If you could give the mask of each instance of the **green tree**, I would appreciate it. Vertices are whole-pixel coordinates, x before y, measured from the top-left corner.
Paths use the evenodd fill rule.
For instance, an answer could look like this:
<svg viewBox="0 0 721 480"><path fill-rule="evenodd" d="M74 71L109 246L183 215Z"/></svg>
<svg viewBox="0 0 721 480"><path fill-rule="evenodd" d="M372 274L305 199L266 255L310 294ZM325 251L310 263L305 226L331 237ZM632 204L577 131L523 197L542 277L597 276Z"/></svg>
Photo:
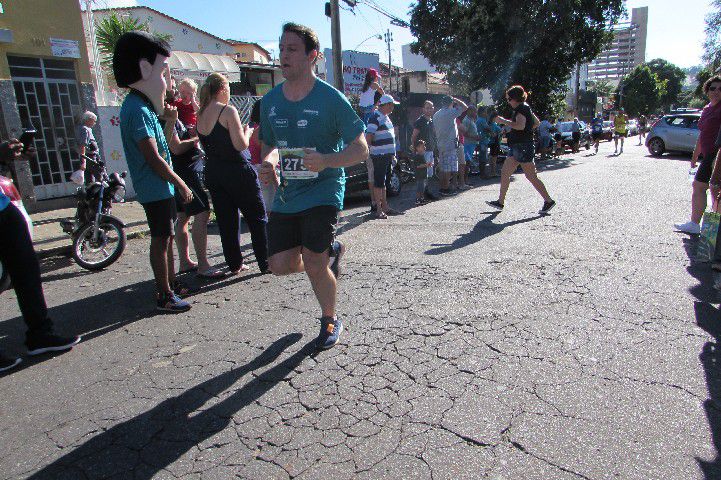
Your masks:
<svg viewBox="0 0 721 480"><path fill-rule="evenodd" d="M434 65L448 73L450 81L456 84L464 82L468 91L478 88L489 88L495 99L501 99L504 88L514 84L521 84L532 93L530 100L540 115L552 114L559 93L576 64L588 62L597 56L612 37L607 25L617 22L624 11L623 0L580 1L576 0L464 0L419 0L411 9L411 31L418 39L412 46L412 50L425 56Z"/></svg>
<svg viewBox="0 0 721 480"><path fill-rule="evenodd" d="M640 64L633 71L622 79L616 91L616 107L624 107L629 116L634 117L638 116L642 114L647 115L656 112L661 106L662 99L666 93L666 88L667 80L660 80L656 74L652 72L649 66L645 64Z"/></svg>
<svg viewBox="0 0 721 480"><path fill-rule="evenodd" d="M704 59L709 65L711 71L714 71L721 66L721 0L713 0L710 5L711 10L706 17L705 37L704 46Z"/></svg>
<svg viewBox="0 0 721 480"><path fill-rule="evenodd" d="M125 15L119 15L112 11L109 15L96 22L96 38L100 55L100 60L107 73L112 76L112 59L115 46L119 38L125 33L135 30L145 31L151 33L168 42L172 41L172 35L163 33L151 32L148 21L143 22L133 17Z"/></svg>
<svg viewBox="0 0 721 480"><path fill-rule="evenodd" d="M614 91L614 87L612 83L607 80L602 79L595 82L594 87L589 90L594 91L600 96L606 98L610 97L612 92Z"/></svg>
<svg viewBox="0 0 721 480"><path fill-rule="evenodd" d="M666 92L660 100L661 107L666 110L670 107L679 103L679 96L681 93L686 76L685 72L677 66L663 59L657 58L646 63L650 69L661 81L666 80Z"/></svg>

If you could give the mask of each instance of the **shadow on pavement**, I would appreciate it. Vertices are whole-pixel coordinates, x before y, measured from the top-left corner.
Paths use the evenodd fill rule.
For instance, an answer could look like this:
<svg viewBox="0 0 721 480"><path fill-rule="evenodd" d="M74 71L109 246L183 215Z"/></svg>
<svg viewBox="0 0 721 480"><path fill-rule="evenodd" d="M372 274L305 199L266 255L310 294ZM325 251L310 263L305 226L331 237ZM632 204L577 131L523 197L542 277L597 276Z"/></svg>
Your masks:
<svg viewBox="0 0 721 480"><path fill-rule="evenodd" d="M156 311L154 299L156 291L154 281L148 280L118 288L56 306L49 306L49 317L53 319L54 326L58 333L69 335L80 335L87 341L141 320L157 316L172 315ZM26 328L23 318L19 316L5 321L0 321L0 338L11 341L11 345L0 345L0 350L9 353L24 353L20 348L24 341ZM199 288L199 292L188 297L191 301L194 296L253 279L264 274L258 272L228 277L213 281L190 280L185 283ZM16 368L6 374L12 374L53 357L49 355L40 355L27 358Z"/></svg>
<svg viewBox="0 0 721 480"><path fill-rule="evenodd" d="M711 431L713 445L716 451L716 456L711 462L696 457L697 461L705 479L709 480L721 478L721 457L719 453L721 449L721 347L721 310L706 302L695 302L694 307L697 325L714 338L705 343L699 358L704 369L708 393L708 397L703 404Z"/></svg>
<svg viewBox="0 0 721 480"><path fill-rule="evenodd" d="M199 444L233 424L233 417L244 408L257 400L279 383L314 351L311 341L291 356L257 376L222 400L205 409L204 405L222 394L247 375L276 361L283 351L300 340L302 335L297 333L288 335L276 341L251 362L210 379L160 403L152 409L112 427L99 434L28 478L35 479L86 478L119 478L150 479Z"/></svg>
<svg viewBox="0 0 721 480"><path fill-rule="evenodd" d="M705 479L709 480L721 478L721 408L721 310L713 305L719 303L719 294L715 287L718 275L711 270L709 263L698 257L697 251L699 246L700 240L698 236L683 237L683 245L690 261L687 271L693 277L698 280L698 284L690 288L689 292L697 299L694 303L695 318L697 325L714 338L705 343L699 356L700 363L703 367L707 386L708 397L703 404L711 432L713 445L716 451L716 456L711 462L695 457Z"/></svg>
<svg viewBox="0 0 721 480"><path fill-rule="evenodd" d="M506 228L511 226L529 222L542 218L544 215L538 215L526 218L503 223L494 223L493 220L502 212L492 212L489 216L477 223L471 231L458 237L452 244L432 244L433 247L425 252L426 255L440 255L462 248L466 247L493 235L498 234Z"/></svg>

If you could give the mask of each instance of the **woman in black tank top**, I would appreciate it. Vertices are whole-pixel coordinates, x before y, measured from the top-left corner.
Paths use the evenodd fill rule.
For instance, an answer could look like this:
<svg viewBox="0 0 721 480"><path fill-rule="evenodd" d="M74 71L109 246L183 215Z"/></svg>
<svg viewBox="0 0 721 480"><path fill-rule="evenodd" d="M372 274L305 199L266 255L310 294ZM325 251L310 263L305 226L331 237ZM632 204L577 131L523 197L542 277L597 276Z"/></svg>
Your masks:
<svg viewBox="0 0 721 480"><path fill-rule="evenodd" d="M250 135L247 126L242 124L235 108L227 105L230 95L228 81L222 76L214 72L207 78L200 91L200 106L197 128L198 137L206 153L205 183L210 193L220 234L224 257L231 273L235 274L248 268L244 265L240 245L240 227L239 210L248 225L254 252L260 271L264 273L268 272L267 250L266 213L257 174L247 159L240 153L247 148Z"/></svg>

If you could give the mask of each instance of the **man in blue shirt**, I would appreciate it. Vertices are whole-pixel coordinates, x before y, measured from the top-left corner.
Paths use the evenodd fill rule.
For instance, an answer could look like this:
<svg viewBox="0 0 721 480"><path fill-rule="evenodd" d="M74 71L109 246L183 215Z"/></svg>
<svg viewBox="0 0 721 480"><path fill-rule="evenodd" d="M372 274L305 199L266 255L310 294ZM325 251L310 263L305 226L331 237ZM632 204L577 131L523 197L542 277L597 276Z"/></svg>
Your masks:
<svg viewBox="0 0 721 480"><path fill-rule="evenodd" d="M27 324L26 343L29 355L37 355L48 352L68 350L81 341L80 336L64 337L53 334L53 326L48 314L42 287L39 263L35 254L26 217L11 201L11 192L4 192L0 185L0 262L12 281L24 322ZM11 162L23 155L23 144L14 139L0 144L0 162ZM0 372L8 370L16 366L21 362L21 358L7 358L0 353Z"/></svg>
<svg viewBox="0 0 721 480"><path fill-rule="evenodd" d="M276 194L268 224L269 262L271 271L277 276L306 271L321 309L321 330L315 345L319 349L328 349L337 344L344 326L336 314L336 281L340 273L340 259L344 252L343 244L333 239L339 212L342 208L345 185L344 167L355 165L368 158L368 149L364 136L364 124L341 93L315 76L313 68L318 59L320 44L313 29L288 22L283 27L280 45L280 60L282 72L286 80L264 96L261 106L261 180L267 184L275 179L275 160L269 155L277 148L280 154L281 181Z"/></svg>
<svg viewBox="0 0 721 480"><path fill-rule="evenodd" d="M129 171L138 200L145 210L151 237L150 258L158 293L157 300L157 309L161 311L180 312L189 310L191 305L178 296L187 293L187 288L175 281L172 246L175 223L177 216L174 194L176 187L185 204L192 200L192 192L183 181L173 172L170 153L157 113L163 109L165 97L166 81L169 77L168 60L171 54L167 43L145 32L133 31L121 36L116 45L113 58L113 70L118 86L130 88L130 92L126 97L120 111L121 137ZM165 107L166 119L173 126L177 117L177 111L172 107Z"/></svg>

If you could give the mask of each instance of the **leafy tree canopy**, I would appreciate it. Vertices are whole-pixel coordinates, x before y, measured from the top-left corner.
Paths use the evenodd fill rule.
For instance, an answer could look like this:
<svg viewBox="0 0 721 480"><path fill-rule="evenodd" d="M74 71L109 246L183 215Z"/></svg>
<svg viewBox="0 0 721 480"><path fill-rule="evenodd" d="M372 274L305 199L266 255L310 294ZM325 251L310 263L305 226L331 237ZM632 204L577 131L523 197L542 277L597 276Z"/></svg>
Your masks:
<svg viewBox="0 0 721 480"><path fill-rule="evenodd" d="M413 52L422 54L434 65L449 74L449 82L466 85L467 89L489 88L496 99L502 98L502 92L509 85L520 84L533 93L530 100L541 115L551 114L563 86L576 64L588 62L597 56L612 37L607 26L618 21L624 11L623 0L602 0L590 1L568 0L468 0L461 2L454 0L419 0L411 9L411 31L418 40L412 46Z"/></svg>
<svg viewBox="0 0 721 480"><path fill-rule="evenodd" d="M677 104L681 93L686 76L685 72L677 66L663 59L657 58L646 63L650 69L652 73L656 74L659 80L666 80L666 92L660 100L660 106L665 109Z"/></svg>
<svg viewBox="0 0 721 480"><path fill-rule="evenodd" d="M708 63L711 70L715 70L721 66L721 0L712 0L710 5L711 9L710 13L706 17L706 22L704 48L704 60Z"/></svg>
<svg viewBox="0 0 721 480"><path fill-rule="evenodd" d="M642 64L637 66L634 70L621 80L616 92L616 107L624 107L629 116L633 117L655 113L662 107L662 100L666 94L666 90L667 80L661 80L651 69L647 64Z"/></svg>

